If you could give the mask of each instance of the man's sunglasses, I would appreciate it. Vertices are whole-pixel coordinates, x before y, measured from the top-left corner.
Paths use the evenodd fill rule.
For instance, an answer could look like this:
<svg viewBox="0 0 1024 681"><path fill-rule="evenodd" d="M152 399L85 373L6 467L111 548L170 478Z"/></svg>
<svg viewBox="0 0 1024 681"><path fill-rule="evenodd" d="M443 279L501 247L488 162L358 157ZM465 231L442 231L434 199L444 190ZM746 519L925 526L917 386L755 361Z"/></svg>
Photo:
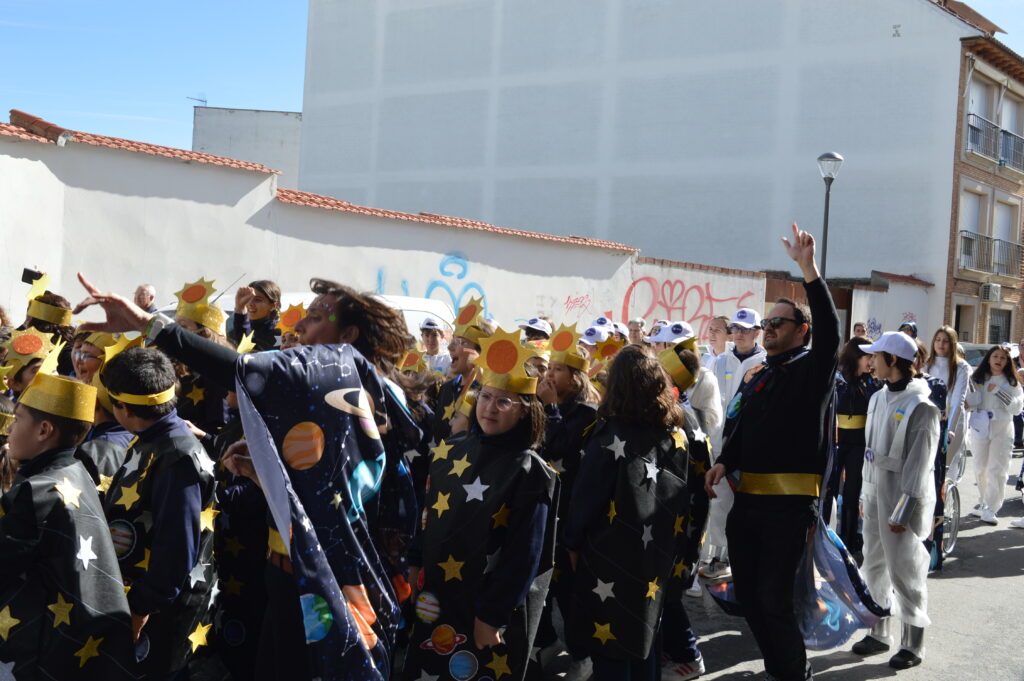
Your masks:
<svg viewBox="0 0 1024 681"><path fill-rule="evenodd" d="M781 327L784 322L792 322L796 324L800 323L796 319L781 317L772 317L761 321L761 329L777 329Z"/></svg>

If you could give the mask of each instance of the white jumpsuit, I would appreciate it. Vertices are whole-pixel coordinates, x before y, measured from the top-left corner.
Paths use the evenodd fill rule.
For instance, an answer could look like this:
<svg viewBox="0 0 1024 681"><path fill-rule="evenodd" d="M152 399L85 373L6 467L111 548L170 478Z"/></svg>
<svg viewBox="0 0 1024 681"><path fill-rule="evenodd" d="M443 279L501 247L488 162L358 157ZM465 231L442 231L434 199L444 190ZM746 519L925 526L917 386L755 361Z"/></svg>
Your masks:
<svg viewBox="0 0 1024 681"><path fill-rule="evenodd" d="M1019 413L1024 405L1024 392L1019 385L1010 385L1004 375L991 377L982 384L972 382L972 390L966 395L966 405L969 412L968 446L973 457L981 504L998 513L1003 502L1013 445L1013 416Z"/></svg>
<svg viewBox="0 0 1024 681"><path fill-rule="evenodd" d="M892 614L906 624L918 627L928 627L926 578L930 557L922 542L930 533L935 501L935 489L932 470L939 436L939 410L928 401L929 387L923 379L913 379L903 391L891 391L888 385L873 395L869 404L862 492L864 549L864 561L861 570L872 597L881 605L890 607ZM897 533L890 530L890 522L895 514L907 530ZM893 514L902 500L908 512Z"/></svg>
<svg viewBox="0 0 1024 681"><path fill-rule="evenodd" d="M964 412L964 404L970 379L973 368L966 362L958 358L956 375L952 385L948 385L949 381L949 370L948 357L936 357L931 365L927 367L928 374L941 380L946 386L947 390L946 411L947 426L950 436L945 459L947 467L957 460L965 442L967 429L966 424L967 418ZM950 470L947 474L947 478L955 478L957 471Z"/></svg>

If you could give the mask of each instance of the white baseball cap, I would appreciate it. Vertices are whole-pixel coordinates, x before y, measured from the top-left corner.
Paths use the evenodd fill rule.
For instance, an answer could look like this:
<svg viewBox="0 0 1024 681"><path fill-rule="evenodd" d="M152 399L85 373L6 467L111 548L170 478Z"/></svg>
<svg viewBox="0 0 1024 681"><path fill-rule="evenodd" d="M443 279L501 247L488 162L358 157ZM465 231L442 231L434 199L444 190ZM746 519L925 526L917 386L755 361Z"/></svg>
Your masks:
<svg viewBox="0 0 1024 681"><path fill-rule="evenodd" d="M629 333L629 329L627 325L621 323L615 322L613 324L614 332L621 334L627 337Z"/></svg>
<svg viewBox="0 0 1024 681"><path fill-rule="evenodd" d="M598 343L608 340L611 332L610 325L604 327L598 326L592 326L586 329L579 341L587 345L595 345Z"/></svg>
<svg viewBox="0 0 1024 681"><path fill-rule="evenodd" d="M552 330L551 325L545 320L538 318L531 318L526 323L518 325L518 328L523 329L529 329L544 333L546 336L550 337Z"/></svg>
<svg viewBox="0 0 1024 681"><path fill-rule="evenodd" d="M436 318L432 316L426 316L420 324L419 327L421 331L429 329L443 332L443 327L440 321Z"/></svg>
<svg viewBox="0 0 1024 681"><path fill-rule="evenodd" d="M749 308L741 308L736 310L733 314L729 325L734 325L745 329L760 328L761 318L759 314L756 310Z"/></svg>
<svg viewBox="0 0 1024 681"><path fill-rule="evenodd" d="M913 361L916 357L918 348L916 343L907 335L901 332L898 331L894 332L885 332L873 343L861 348L866 353L881 352L885 352L907 360Z"/></svg>
<svg viewBox="0 0 1024 681"><path fill-rule="evenodd" d="M605 316L599 316L592 322L592 326L601 327L609 327L613 324L612 320Z"/></svg>
<svg viewBox="0 0 1024 681"><path fill-rule="evenodd" d="M648 343L658 342L669 343L677 343L692 337L695 335L692 326L684 321L669 322L659 327L653 335L643 338Z"/></svg>

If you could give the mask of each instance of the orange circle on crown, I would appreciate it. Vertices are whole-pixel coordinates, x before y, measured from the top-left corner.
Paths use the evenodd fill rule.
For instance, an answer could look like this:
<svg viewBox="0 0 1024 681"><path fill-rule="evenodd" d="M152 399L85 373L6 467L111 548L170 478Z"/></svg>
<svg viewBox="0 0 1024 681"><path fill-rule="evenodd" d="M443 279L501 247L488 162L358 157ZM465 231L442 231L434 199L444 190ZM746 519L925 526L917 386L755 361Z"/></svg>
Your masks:
<svg viewBox="0 0 1024 681"><path fill-rule="evenodd" d="M617 346L609 344L601 348L600 355L601 359L608 359L612 357L617 353L619 349Z"/></svg>
<svg viewBox="0 0 1024 681"><path fill-rule="evenodd" d="M460 325L469 323L479 312L479 307L475 304L471 304L460 309L458 317L456 321Z"/></svg>
<svg viewBox="0 0 1024 681"><path fill-rule="evenodd" d="M16 353L23 355L33 354L39 352L43 349L43 340L39 336L28 334L19 337L13 341L12 346Z"/></svg>
<svg viewBox="0 0 1024 681"><path fill-rule="evenodd" d="M281 321L285 326L294 327L303 317L303 310L300 308L289 308L281 317Z"/></svg>
<svg viewBox="0 0 1024 681"><path fill-rule="evenodd" d="M549 344L552 350L561 352L566 350L572 345L573 335L570 331L561 331L553 336L550 341Z"/></svg>
<svg viewBox="0 0 1024 681"><path fill-rule="evenodd" d="M407 354L404 364L403 362L402 369L414 366L420 361L421 357L419 353L415 352L411 352Z"/></svg>
<svg viewBox="0 0 1024 681"><path fill-rule="evenodd" d="M519 352L517 344L512 341L506 340L498 340L487 349L486 366L494 372L505 374L511 372L516 366L519 356Z"/></svg>
<svg viewBox="0 0 1024 681"><path fill-rule="evenodd" d="M206 293L206 287L200 284L194 284L184 290L181 297L184 302L190 303L194 303L202 299Z"/></svg>

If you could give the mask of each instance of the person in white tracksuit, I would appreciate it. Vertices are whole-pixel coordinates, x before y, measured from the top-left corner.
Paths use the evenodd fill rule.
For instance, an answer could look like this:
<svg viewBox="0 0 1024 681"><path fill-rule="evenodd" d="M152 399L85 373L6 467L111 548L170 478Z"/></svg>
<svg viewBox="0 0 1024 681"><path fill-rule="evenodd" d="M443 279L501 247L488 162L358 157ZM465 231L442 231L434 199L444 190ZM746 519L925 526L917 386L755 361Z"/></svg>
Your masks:
<svg viewBox="0 0 1024 681"><path fill-rule="evenodd" d="M733 313L728 327L733 339L733 348L717 357L714 367L714 373L718 383L724 416L728 418L728 406L743 383L747 373L764 362L767 352L757 343L761 330L760 325L761 319L756 310L749 308L740 308ZM711 558L710 563L699 571L701 575L710 579L721 579L730 576L725 528L727 516L732 507L734 496L724 477L714 488L716 495L711 502L705 550L705 555ZM712 449L710 462L715 463L722 449L723 439L723 427L711 432Z"/></svg>
<svg viewBox="0 0 1024 681"><path fill-rule="evenodd" d="M1024 405L1024 395L1008 351L1000 346L993 346L984 357L971 377L971 385L965 401L969 413L968 426L968 446L973 457L979 490L980 506L971 513L979 516L983 522L994 525L998 523L996 515L1002 505L1013 446L1013 416L1019 413Z"/></svg>
<svg viewBox="0 0 1024 681"><path fill-rule="evenodd" d="M730 318L726 316L716 316L709 321L707 331L709 340L708 351L701 356L700 360L702 366L713 372L715 363L718 357L732 350L733 344L729 341L730 335L729 328Z"/></svg>
<svg viewBox="0 0 1024 681"><path fill-rule="evenodd" d="M935 491L932 472L939 435L939 411L929 400L930 386L922 379L914 378L913 362L917 349L917 343L901 332L888 332L863 350L875 353L875 374L887 384L872 396L868 408L861 502L863 519L864 561L861 570L872 597L902 622L901 648L889 661L890 666L901 670L920 664L924 655L924 629L931 623L927 613L927 574L930 557L922 542L930 533ZM890 618L885 618L873 627L868 635L853 646L853 652L863 655L876 654L890 649Z"/></svg>

